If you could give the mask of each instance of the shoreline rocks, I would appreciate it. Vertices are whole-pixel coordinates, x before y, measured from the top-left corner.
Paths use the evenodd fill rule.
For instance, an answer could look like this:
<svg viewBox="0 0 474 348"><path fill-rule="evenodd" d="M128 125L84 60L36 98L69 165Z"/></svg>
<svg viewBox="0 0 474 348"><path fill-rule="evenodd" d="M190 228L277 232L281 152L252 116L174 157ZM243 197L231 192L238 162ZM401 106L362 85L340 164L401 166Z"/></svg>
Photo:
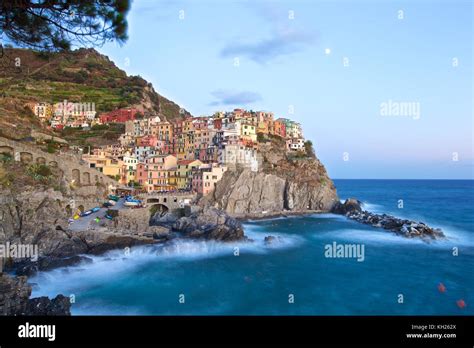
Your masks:
<svg viewBox="0 0 474 348"><path fill-rule="evenodd" d="M190 209L181 216L171 213L154 217L151 220L154 225L170 228L171 231L177 233L179 237L186 238L212 240L220 241L224 242L237 241L246 239L241 223L236 219L232 217L224 211L210 207L199 208L195 206L195 209Z"/></svg>
<svg viewBox="0 0 474 348"><path fill-rule="evenodd" d="M71 304L69 298L62 295L59 295L52 299L45 297L34 298L30 299L32 288L27 282L27 277L23 276L15 277L10 276L4 273L0 273L0 315L16 316L19 315L27 316L38 315L46 316L51 315L58 315L67 316L71 315L70 310Z"/></svg>
<svg viewBox="0 0 474 348"><path fill-rule="evenodd" d="M441 229L429 227L425 223L404 219L397 218L391 215L385 214L378 214L369 212L362 209L361 202L353 198L349 198L343 203L337 203L333 208L331 212L335 214L343 215L358 222L391 231L398 235L408 238L420 238L426 241L428 239L433 239L433 240L446 238Z"/></svg>

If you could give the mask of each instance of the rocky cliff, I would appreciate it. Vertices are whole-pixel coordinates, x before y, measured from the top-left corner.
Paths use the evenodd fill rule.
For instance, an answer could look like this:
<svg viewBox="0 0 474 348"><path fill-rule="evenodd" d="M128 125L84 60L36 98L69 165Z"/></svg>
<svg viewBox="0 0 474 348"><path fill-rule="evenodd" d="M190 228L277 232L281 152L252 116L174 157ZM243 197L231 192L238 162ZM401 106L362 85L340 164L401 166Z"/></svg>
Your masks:
<svg viewBox="0 0 474 348"><path fill-rule="evenodd" d="M259 167L257 172L249 169L237 169L233 171L227 171L217 186L213 194L202 199L200 203L204 205L210 205L223 210L234 216L241 217L262 216L268 214L277 214L289 212L329 211L338 200L335 187L321 162L312 154L304 156L286 153L285 144L275 138L265 143L261 143L259 149Z"/></svg>
<svg viewBox="0 0 474 348"><path fill-rule="evenodd" d="M68 298L62 295L58 295L55 299L50 299L46 297L42 297L30 299L31 291L31 286L27 284L27 277L11 277L5 274L0 273L0 315L8 315L12 316L21 315L70 315L70 302Z"/></svg>

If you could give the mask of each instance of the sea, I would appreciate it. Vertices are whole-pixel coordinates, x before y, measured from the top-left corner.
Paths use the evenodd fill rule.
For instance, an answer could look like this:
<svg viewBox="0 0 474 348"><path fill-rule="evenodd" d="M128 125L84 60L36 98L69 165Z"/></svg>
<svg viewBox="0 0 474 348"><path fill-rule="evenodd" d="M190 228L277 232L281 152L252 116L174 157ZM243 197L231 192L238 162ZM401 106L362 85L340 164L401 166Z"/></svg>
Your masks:
<svg viewBox="0 0 474 348"><path fill-rule="evenodd" d="M29 279L33 286L33 295L54 297L60 293L72 299L72 315L474 315L474 180L334 180L340 199L354 197L362 201L366 210L424 222L443 230L448 239L429 242L401 237L382 229L364 225L333 214L318 214L244 222L245 233L253 242L225 243L206 241L174 240L171 244L140 247L110 252L104 255L92 257L92 262L40 273ZM264 243L265 236L276 236L274 243Z"/></svg>

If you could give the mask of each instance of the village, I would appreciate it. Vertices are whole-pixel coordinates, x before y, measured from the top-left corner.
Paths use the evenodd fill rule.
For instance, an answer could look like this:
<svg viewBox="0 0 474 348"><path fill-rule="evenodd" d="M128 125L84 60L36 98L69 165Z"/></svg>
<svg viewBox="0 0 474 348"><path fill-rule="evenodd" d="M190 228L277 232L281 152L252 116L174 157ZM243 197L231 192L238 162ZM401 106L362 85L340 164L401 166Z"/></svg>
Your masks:
<svg viewBox="0 0 474 348"><path fill-rule="evenodd" d="M234 170L238 167L258 171L259 161L257 156L260 142L264 139L275 137L283 141L288 152L304 153L306 148L301 124L286 118L275 118L272 112L235 109L230 112L216 112L212 116L186 117L172 123L155 116L144 118L140 111L134 108L126 108L96 115L93 104L70 103L66 101L58 104L38 103L30 105L31 110L51 129L62 129L67 127L87 129L95 125L124 124L125 131L114 144L91 149L82 149L82 158L89 166L116 180L119 184L149 193L190 192L205 196L211 193L220 179L227 170Z"/></svg>

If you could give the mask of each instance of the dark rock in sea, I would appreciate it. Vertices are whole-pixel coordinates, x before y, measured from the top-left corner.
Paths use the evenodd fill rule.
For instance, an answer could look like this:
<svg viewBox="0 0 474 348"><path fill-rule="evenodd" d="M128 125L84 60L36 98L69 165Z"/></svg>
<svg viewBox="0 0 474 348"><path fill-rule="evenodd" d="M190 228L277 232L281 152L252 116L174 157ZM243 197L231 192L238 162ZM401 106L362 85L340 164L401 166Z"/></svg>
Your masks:
<svg viewBox="0 0 474 348"><path fill-rule="evenodd" d="M25 315L32 316L58 316L71 315L70 310L71 304L69 298L62 295L58 295L55 299L50 299L47 297L41 297L30 299L27 304L26 309Z"/></svg>
<svg viewBox="0 0 474 348"><path fill-rule="evenodd" d="M88 254L99 255L111 250L115 250L129 248L136 246L148 244L153 244L154 242L152 238L146 238L140 239L134 236L130 236L124 235L125 236L115 235L110 235L103 240L99 243L97 243L90 248Z"/></svg>
<svg viewBox="0 0 474 348"><path fill-rule="evenodd" d="M153 239L159 242L165 242L170 240L174 238L175 236L171 233L169 231L167 232L163 232L157 233L159 232L154 232L152 236Z"/></svg>
<svg viewBox="0 0 474 348"><path fill-rule="evenodd" d="M405 219L400 219L387 214L377 214L362 210L360 201L352 198L347 200L343 203L339 203L335 205L332 211L332 213L344 215L351 219L361 223L381 228L392 231L399 235L409 238L418 237L424 239L436 239L445 238L445 236L441 229L437 228L432 228L421 222L417 222Z"/></svg>
<svg viewBox="0 0 474 348"><path fill-rule="evenodd" d="M183 237L200 239L224 241L235 241L245 239L244 232L241 223L236 219L231 217L224 211L209 207L202 208L203 209L193 213L189 216L179 218L172 226L173 231L179 232Z"/></svg>
<svg viewBox="0 0 474 348"><path fill-rule="evenodd" d="M34 275L37 271L47 271L55 268L71 266L78 264L82 262L89 263L93 260L84 256L78 255L73 256L65 258L55 257L43 257L39 258L36 262L29 260L23 260L17 263L13 264L13 269L17 275L22 276L30 276Z"/></svg>
<svg viewBox="0 0 474 348"><path fill-rule="evenodd" d="M266 245L273 244L276 242L277 238L274 236L267 236L264 238L264 242Z"/></svg>
<svg viewBox="0 0 474 348"><path fill-rule="evenodd" d="M348 198L344 203L338 202L334 205L331 211L332 212L336 214L340 214L345 215L349 213L355 213L357 212L362 213L361 202L356 199L352 198Z"/></svg>

